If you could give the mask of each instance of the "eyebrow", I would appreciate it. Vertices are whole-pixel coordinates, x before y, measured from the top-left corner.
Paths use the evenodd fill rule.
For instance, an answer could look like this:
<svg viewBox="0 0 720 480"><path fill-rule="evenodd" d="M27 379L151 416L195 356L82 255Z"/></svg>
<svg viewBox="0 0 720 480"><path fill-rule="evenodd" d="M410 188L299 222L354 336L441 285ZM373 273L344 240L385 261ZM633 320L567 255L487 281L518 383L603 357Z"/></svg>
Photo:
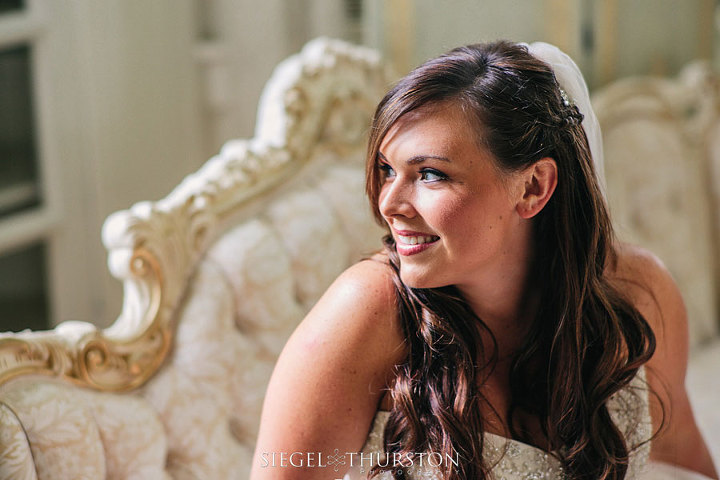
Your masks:
<svg viewBox="0 0 720 480"><path fill-rule="evenodd" d="M406 161L407 164L412 165L418 164L423 162L427 159L434 159L446 162L451 162L450 158L440 156L432 155L417 155L410 158ZM380 152L378 150L378 155L383 161L388 162L387 158Z"/></svg>

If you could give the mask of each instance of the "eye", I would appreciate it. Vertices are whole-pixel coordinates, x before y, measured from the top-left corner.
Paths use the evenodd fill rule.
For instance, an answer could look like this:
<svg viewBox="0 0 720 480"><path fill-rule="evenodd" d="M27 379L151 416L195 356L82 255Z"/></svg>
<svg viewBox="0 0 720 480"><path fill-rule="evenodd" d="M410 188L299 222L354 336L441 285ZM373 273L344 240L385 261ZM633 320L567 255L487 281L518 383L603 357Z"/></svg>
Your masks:
<svg viewBox="0 0 720 480"><path fill-rule="evenodd" d="M427 182L435 182L449 179L447 175L435 169L425 168L420 171L421 176L421 180Z"/></svg>
<svg viewBox="0 0 720 480"><path fill-rule="evenodd" d="M385 179L394 177L395 176L395 172L390 165L389 165L385 163L379 163L379 169L380 169L382 173L381 177Z"/></svg>

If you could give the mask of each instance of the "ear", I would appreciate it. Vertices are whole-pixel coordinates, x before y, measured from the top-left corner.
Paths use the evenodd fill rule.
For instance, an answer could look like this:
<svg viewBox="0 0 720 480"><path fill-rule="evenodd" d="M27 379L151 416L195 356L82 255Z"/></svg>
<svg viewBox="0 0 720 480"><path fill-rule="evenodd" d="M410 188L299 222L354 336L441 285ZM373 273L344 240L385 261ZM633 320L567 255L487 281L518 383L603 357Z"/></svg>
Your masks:
<svg viewBox="0 0 720 480"><path fill-rule="evenodd" d="M539 160L525 170L522 174L524 186L522 197L517 204L516 209L519 215L523 218L528 219L533 217L542 210L552 196L557 185L557 166L555 160L549 157L546 157Z"/></svg>

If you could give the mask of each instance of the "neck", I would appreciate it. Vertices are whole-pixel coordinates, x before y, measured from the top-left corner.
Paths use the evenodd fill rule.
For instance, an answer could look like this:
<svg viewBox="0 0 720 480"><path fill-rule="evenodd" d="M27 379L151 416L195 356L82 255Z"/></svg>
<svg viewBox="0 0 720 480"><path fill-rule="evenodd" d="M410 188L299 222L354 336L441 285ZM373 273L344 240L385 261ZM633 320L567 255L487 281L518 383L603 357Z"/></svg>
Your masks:
<svg viewBox="0 0 720 480"><path fill-rule="evenodd" d="M501 359L511 355L520 347L537 307L537 300L532 294L529 278L533 257L530 239L531 239L529 227L515 244L511 255L503 255L496 264L486 272L469 282L456 285L475 314L487 325L498 343L498 354Z"/></svg>

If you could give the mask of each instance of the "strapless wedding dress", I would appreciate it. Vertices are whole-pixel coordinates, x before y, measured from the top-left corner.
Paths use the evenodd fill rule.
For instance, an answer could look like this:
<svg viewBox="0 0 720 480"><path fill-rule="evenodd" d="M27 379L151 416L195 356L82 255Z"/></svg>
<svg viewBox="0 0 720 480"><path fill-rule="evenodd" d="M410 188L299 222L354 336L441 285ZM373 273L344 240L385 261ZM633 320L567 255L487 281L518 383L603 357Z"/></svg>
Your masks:
<svg viewBox="0 0 720 480"><path fill-rule="evenodd" d="M607 405L612 418L623 434L629 447L633 448L630 458L630 463L626 479L640 479L648 461L652 429L644 371L642 367L636 376L628 386L611 397ZM556 456L534 446L493 434L485 433L484 457L486 464L492 467L492 473L495 480L554 480L564 478L562 465ZM361 454L354 457L351 467L344 476L344 480L355 480L366 479L369 468L380 461L383 465L387 462L392 465L392 460L385 457L383 453L383 432L389 416L389 412L378 410ZM414 457L413 465L408 469L408 480L443 480L438 467L444 461L452 461L450 457L443 459L436 453L434 458L430 456ZM391 472L384 472L374 478L381 480L393 480Z"/></svg>

